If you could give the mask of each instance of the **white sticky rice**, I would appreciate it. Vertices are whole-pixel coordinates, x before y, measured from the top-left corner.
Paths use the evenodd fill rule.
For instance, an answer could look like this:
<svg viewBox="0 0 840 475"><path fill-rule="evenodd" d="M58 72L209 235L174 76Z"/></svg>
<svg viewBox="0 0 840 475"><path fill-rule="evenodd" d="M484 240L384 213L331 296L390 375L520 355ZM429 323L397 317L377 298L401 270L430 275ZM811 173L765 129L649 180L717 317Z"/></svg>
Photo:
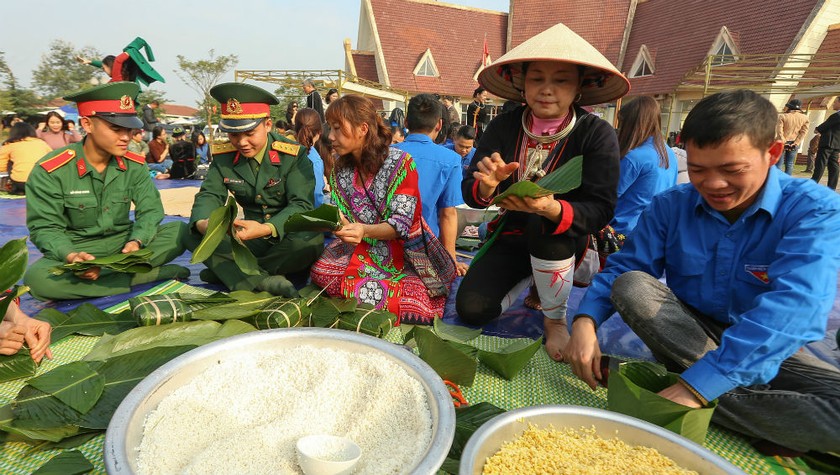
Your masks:
<svg viewBox="0 0 840 475"><path fill-rule="evenodd" d="M407 471L416 465L431 442L432 420L427 396L420 382L391 360L375 353L361 354L341 350L303 346L242 355L213 366L165 398L145 420L143 440L138 450L139 474L300 474L295 451L296 441L305 435L324 434L348 437L361 447L362 455L355 474L395 474Z"/></svg>

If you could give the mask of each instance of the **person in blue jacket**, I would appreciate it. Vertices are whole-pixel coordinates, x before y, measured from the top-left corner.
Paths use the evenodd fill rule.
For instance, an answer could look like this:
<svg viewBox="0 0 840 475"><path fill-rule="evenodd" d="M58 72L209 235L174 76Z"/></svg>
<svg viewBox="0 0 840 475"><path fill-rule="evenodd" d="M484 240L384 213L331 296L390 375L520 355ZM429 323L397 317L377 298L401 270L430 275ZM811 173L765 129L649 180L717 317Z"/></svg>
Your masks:
<svg viewBox="0 0 840 475"><path fill-rule="evenodd" d="M768 100L748 90L718 93L701 100L687 116L682 133L688 155L689 184L680 185L654 197L620 252L609 257L606 268L593 280L574 317L570 341L561 353L575 374L594 388L602 377L596 329L616 311L669 370L681 373L678 383L659 391L660 396L695 409L718 399L712 421L752 438L755 446L768 452L799 451L838 452L840 443L840 370L800 349L807 344L825 337L828 315L835 300L840 254L840 195L809 180L791 178L774 166L784 150L783 141L775 140L776 110ZM665 274L667 285L657 280Z"/></svg>
<svg viewBox="0 0 840 475"><path fill-rule="evenodd" d="M626 236L635 228L638 218L651 201L653 196L676 185L678 169L676 158L673 151L667 147L660 128L660 107L654 99L648 96L641 96L624 106L619 113L618 141L621 155L619 180L615 216L610 224L618 236Z"/></svg>

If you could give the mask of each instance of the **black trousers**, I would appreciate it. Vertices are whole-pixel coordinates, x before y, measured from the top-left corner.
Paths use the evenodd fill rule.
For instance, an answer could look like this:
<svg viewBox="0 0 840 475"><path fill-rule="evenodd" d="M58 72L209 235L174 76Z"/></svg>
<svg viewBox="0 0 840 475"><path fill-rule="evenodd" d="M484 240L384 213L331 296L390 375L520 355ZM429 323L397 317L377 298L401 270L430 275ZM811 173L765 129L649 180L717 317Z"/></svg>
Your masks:
<svg viewBox="0 0 840 475"><path fill-rule="evenodd" d="M498 317L502 311L502 301L511 289L524 279L532 275L531 261L530 256L548 260L558 260L567 259L574 255L579 244L585 245L585 239L579 243L567 236L546 234L543 228L542 218L533 215L529 220L525 233L518 235L502 235L496 240L488 251L470 266L459 287L456 298L456 311L461 319L473 325L484 325Z"/></svg>
<svg viewBox="0 0 840 475"><path fill-rule="evenodd" d="M826 167L828 168L828 179L827 186L835 191L838 184L838 177L840 177L840 163L838 163L838 150L834 149L820 147L817 152L812 179L818 184Z"/></svg>

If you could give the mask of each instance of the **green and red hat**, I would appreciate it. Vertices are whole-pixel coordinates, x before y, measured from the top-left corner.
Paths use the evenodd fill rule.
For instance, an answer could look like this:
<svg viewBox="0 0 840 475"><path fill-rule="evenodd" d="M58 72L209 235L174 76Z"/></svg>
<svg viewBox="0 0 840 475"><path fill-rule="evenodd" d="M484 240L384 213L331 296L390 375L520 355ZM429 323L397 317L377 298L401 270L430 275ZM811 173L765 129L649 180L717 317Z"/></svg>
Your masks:
<svg viewBox="0 0 840 475"><path fill-rule="evenodd" d="M217 85L210 89L211 96L221 104L221 113L219 127L221 131L229 133L247 132L255 127L261 122L270 116L270 106L279 104L279 100L274 95L259 87L243 83L231 82Z"/></svg>
<svg viewBox="0 0 840 475"><path fill-rule="evenodd" d="M97 117L120 127L129 128L142 128L143 123L137 116L134 99L139 93L139 86L133 82L114 82L98 86L65 96L64 100L76 102L80 117Z"/></svg>

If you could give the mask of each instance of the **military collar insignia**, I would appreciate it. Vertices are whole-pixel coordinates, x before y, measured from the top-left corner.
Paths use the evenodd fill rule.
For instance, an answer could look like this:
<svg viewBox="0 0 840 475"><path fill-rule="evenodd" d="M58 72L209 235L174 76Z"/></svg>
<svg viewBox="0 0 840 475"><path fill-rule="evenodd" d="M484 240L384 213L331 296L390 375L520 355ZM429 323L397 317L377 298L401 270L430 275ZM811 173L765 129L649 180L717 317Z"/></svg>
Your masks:
<svg viewBox="0 0 840 475"><path fill-rule="evenodd" d="M126 165L122 157L118 157L116 156L114 157L119 169L123 171L127 170L126 169Z"/></svg>
<svg viewBox="0 0 840 475"><path fill-rule="evenodd" d="M243 109L240 103L237 99L233 98L229 98L226 103L227 114L243 114Z"/></svg>
<svg viewBox="0 0 840 475"><path fill-rule="evenodd" d="M278 152L274 150L270 150L269 153L269 160L272 165L280 165L281 163L280 157Z"/></svg>
<svg viewBox="0 0 840 475"><path fill-rule="evenodd" d="M80 159L78 160L77 161L77 165L78 175L80 178L82 177L88 172L85 161L84 159Z"/></svg>

